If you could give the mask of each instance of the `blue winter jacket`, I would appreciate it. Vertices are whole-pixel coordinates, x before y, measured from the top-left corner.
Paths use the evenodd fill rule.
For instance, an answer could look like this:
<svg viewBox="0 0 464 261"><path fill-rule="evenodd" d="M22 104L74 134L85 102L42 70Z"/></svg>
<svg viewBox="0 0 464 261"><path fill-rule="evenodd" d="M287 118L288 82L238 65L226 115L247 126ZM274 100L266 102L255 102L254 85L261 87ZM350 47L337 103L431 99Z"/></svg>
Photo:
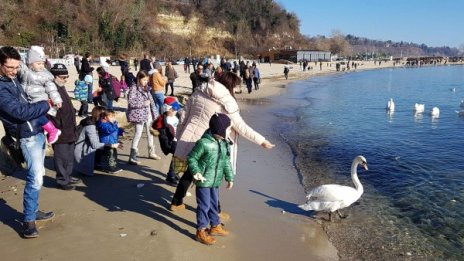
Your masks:
<svg viewBox="0 0 464 261"><path fill-rule="evenodd" d="M18 125L20 127L19 138L27 138L35 135L43 131L41 126L47 121L46 114L49 109L48 101L42 101L35 103L28 103L27 99L22 87L17 79L12 79L8 77L0 76L0 119L3 123L6 134L16 137L17 129Z"/></svg>
<svg viewBox="0 0 464 261"><path fill-rule="evenodd" d="M109 122L103 122L99 120L96 125L100 139L100 142L106 144L114 144L118 143L118 137L120 132L119 129L117 122L112 123L108 121Z"/></svg>

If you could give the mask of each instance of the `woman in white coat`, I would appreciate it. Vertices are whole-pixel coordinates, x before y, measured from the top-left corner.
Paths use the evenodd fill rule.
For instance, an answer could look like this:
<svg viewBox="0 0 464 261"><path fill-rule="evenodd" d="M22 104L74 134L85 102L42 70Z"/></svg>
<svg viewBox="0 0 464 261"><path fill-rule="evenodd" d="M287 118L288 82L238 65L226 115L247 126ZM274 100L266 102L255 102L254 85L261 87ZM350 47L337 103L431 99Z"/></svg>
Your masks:
<svg viewBox="0 0 464 261"><path fill-rule="evenodd" d="M193 176L187 169L186 163L187 156L195 144L209 127L209 120L214 113L223 113L228 115L232 123L232 131L230 135L231 149L231 161L234 173L236 173L237 145L239 135L260 146L267 149L271 149L275 146L267 140L260 134L247 125L240 114L239 107L234 96L234 87L240 84L241 80L236 74L226 71L218 81L211 80L202 84L193 94L188 100L184 109L179 112L180 116L180 120L177 130L177 146L174 155L174 160L176 168L176 173L184 170L184 174L180 180L171 203L170 209L173 211L184 209L183 199L189 187L193 180ZM184 165L180 169L179 165Z"/></svg>

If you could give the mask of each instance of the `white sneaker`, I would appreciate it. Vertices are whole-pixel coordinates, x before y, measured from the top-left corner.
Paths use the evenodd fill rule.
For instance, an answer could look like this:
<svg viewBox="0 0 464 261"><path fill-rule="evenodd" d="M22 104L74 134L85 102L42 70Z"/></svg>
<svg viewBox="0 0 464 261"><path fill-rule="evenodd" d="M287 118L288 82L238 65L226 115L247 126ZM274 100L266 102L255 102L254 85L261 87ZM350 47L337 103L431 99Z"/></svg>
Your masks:
<svg viewBox="0 0 464 261"><path fill-rule="evenodd" d="M152 154L150 155L149 156L150 159L160 160L161 158L161 157L155 154Z"/></svg>

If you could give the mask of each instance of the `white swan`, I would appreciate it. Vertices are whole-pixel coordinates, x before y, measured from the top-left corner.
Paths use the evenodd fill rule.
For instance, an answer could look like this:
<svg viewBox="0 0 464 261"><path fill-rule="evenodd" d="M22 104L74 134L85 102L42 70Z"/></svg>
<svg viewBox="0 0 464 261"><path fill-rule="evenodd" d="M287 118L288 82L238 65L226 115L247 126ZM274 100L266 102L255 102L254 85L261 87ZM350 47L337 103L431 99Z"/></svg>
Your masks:
<svg viewBox="0 0 464 261"><path fill-rule="evenodd" d="M438 107L433 107L430 113L431 116L434 117L438 117L440 113L440 111Z"/></svg>
<svg viewBox="0 0 464 261"><path fill-rule="evenodd" d="M423 113L425 109L425 105L423 104L421 104L415 103L414 110L417 113Z"/></svg>
<svg viewBox="0 0 464 261"><path fill-rule="evenodd" d="M389 111L394 111L395 109L395 104L392 98L390 98L390 99L387 103L386 110Z"/></svg>
<svg viewBox="0 0 464 261"><path fill-rule="evenodd" d="M336 211L340 218L344 218L347 216L342 216L339 210L349 206L358 200L363 193L363 187L358 178L357 173L357 168L360 163L365 170L368 170L367 161L363 156L357 156L353 161L351 167L351 175L355 188L351 187L334 184L322 185L311 190L306 197L308 199L306 203L298 206L304 210L325 211L329 211L329 220L332 221L332 212Z"/></svg>

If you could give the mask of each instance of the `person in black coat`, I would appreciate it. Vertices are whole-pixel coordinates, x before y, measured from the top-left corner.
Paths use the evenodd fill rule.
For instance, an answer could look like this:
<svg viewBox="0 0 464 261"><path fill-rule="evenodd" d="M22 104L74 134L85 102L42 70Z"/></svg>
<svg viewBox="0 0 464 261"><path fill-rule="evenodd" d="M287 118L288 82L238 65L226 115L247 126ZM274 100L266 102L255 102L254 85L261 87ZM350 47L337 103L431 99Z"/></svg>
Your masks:
<svg viewBox="0 0 464 261"><path fill-rule="evenodd" d="M144 57L145 58L140 61L140 71L144 71L148 74L149 70L150 72L152 68L151 62L148 58L148 55L146 54L145 53Z"/></svg>
<svg viewBox="0 0 464 261"><path fill-rule="evenodd" d="M90 66L90 61L92 58L92 56L88 51L84 56L81 62L81 66L79 76L79 80L83 81L86 75L90 74L91 75L94 69L94 68ZM92 95L93 89L93 84L90 84L88 87L88 102L91 103L92 103L93 99Z"/></svg>
<svg viewBox="0 0 464 261"><path fill-rule="evenodd" d="M68 77L69 77L67 69L64 64L54 64L50 71L54 76L54 82L63 101L62 106L57 112L56 116L51 118L51 120L62 132L57 141L53 144L54 156L54 161L56 176L57 188L65 190L71 190L75 188L74 185L81 182L80 178L72 177L71 175L73 171L75 142L77 141L76 112L69 96L66 90L65 85Z"/></svg>

